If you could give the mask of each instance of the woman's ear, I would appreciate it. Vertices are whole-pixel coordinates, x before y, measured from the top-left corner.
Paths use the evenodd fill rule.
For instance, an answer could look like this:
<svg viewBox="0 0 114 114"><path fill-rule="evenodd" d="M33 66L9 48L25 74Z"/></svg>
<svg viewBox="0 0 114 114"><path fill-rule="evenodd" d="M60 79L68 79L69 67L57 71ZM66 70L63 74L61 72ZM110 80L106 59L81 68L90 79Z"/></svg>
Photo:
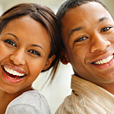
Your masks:
<svg viewBox="0 0 114 114"><path fill-rule="evenodd" d="M43 69L43 70L47 70L50 66L52 62L53 62L56 57L56 55L53 55L49 58L48 59Z"/></svg>
<svg viewBox="0 0 114 114"><path fill-rule="evenodd" d="M66 65L67 63L68 65L68 61L69 62L64 49L62 49L62 53L61 62Z"/></svg>

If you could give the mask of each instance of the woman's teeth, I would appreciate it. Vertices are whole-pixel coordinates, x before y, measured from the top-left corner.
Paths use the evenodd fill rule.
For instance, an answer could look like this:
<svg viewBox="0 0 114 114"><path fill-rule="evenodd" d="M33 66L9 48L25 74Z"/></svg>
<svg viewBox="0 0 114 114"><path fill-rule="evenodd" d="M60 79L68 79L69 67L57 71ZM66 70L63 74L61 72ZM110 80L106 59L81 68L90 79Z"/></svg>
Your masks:
<svg viewBox="0 0 114 114"><path fill-rule="evenodd" d="M113 55L110 56L105 59L99 60L101 61L94 62L94 64L99 65L106 63L107 63L111 60L113 59Z"/></svg>
<svg viewBox="0 0 114 114"><path fill-rule="evenodd" d="M26 74L20 73L11 69L4 66L5 71L9 73L10 74L18 76L24 76Z"/></svg>

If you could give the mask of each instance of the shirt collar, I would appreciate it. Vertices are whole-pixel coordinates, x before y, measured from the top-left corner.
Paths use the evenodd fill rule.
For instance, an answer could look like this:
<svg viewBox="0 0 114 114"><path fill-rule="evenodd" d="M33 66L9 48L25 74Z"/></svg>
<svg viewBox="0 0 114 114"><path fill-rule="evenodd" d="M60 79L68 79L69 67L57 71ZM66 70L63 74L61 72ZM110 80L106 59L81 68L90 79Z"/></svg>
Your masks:
<svg viewBox="0 0 114 114"><path fill-rule="evenodd" d="M112 109L114 112L114 95L109 92L101 87L93 83L78 77L74 75L72 75L71 84L71 86L72 90L84 95L89 98L95 100L93 101L100 105L106 109L110 112L111 111L112 113Z"/></svg>

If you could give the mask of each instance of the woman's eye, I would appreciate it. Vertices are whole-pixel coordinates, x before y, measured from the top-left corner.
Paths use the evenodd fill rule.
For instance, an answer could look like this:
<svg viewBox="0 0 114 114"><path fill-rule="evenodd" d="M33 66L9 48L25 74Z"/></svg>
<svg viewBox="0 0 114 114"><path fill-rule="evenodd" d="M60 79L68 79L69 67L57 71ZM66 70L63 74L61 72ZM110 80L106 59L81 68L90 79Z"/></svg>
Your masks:
<svg viewBox="0 0 114 114"><path fill-rule="evenodd" d="M32 50L30 50L28 51L34 55L36 55L41 56L41 55L38 51Z"/></svg>
<svg viewBox="0 0 114 114"><path fill-rule="evenodd" d="M11 41L13 40L11 40L7 39L3 41L15 47L17 47L15 42Z"/></svg>
<svg viewBox="0 0 114 114"><path fill-rule="evenodd" d="M84 40L88 38L89 37L80 37L82 38L78 38L75 42L79 42Z"/></svg>
<svg viewBox="0 0 114 114"><path fill-rule="evenodd" d="M105 32L112 28L111 26L107 27L106 27L101 30L101 32Z"/></svg>

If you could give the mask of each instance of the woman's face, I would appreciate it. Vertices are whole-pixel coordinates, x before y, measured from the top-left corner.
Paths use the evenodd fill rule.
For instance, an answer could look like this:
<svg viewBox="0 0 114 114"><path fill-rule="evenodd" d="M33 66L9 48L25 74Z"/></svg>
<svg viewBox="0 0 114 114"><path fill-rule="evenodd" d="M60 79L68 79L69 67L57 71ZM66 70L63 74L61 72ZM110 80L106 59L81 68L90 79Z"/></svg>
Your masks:
<svg viewBox="0 0 114 114"><path fill-rule="evenodd" d="M11 93L15 93L22 90L27 89L27 90L30 89L32 83L37 77L41 71L46 69L49 67L55 56L52 56L52 57L48 59L49 54L51 50L51 39L49 35L43 26L38 22L34 20L28 16L24 16L13 20L9 22L5 28L2 31L0 35L0 89L6 92Z"/></svg>

